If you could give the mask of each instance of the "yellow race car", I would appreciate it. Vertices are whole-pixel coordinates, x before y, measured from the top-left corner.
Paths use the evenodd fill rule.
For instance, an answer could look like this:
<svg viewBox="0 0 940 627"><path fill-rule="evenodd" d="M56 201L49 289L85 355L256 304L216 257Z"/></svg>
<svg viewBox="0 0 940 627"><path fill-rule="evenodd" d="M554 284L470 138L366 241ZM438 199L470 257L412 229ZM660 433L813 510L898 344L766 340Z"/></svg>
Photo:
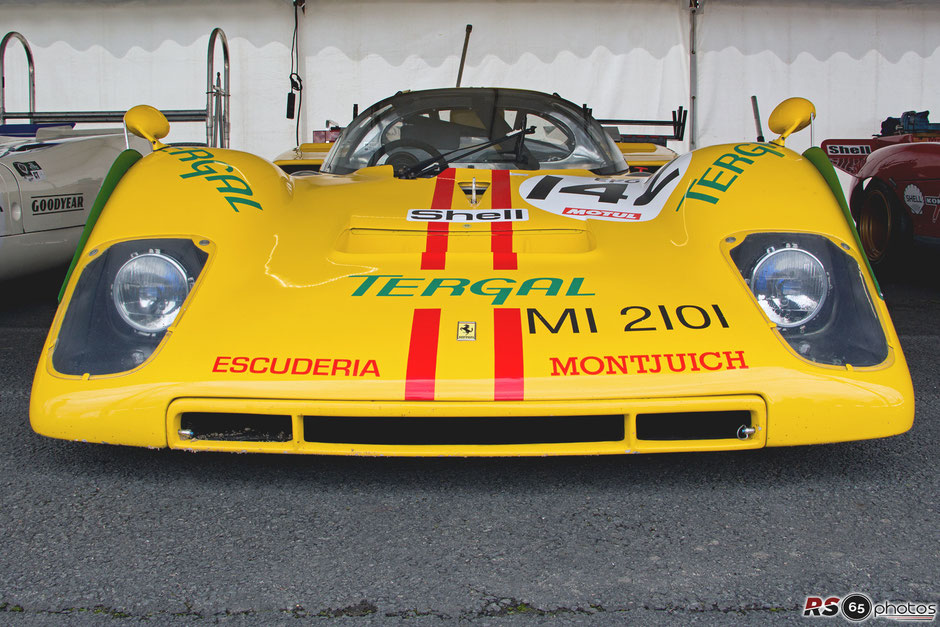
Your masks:
<svg viewBox="0 0 940 627"><path fill-rule="evenodd" d="M127 112L127 129L153 143L153 154L122 153L105 181L76 256L35 375L30 410L32 428L46 436L93 442L193 450L369 455L537 455L729 450L867 439L902 433L913 424L912 384L896 333L867 263L831 165L818 147L798 155L783 146L785 137L809 124L815 112L807 100L789 99L768 120L779 139L708 147L679 156L652 174L631 174L623 155L586 108L546 93L498 88L457 88L399 93L365 110L341 133L318 172L283 167L241 151L161 144L170 127L159 111L143 105Z"/></svg>

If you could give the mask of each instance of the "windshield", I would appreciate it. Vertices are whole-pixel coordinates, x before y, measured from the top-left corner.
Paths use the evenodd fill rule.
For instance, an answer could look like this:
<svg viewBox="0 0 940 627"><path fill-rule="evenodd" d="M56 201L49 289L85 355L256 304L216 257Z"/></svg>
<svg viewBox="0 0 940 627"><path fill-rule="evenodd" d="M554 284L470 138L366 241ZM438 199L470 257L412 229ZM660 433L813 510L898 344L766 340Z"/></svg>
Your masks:
<svg viewBox="0 0 940 627"><path fill-rule="evenodd" d="M485 88L452 88L397 94L371 107L354 120L344 131L325 160L322 171L337 174L347 174L368 166L393 165L397 176L432 176L447 167L536 170L543 169L587 169L599 174L613 174L628 169L621 153L610 138L585 110L559 97L530 91Z"/></svg>

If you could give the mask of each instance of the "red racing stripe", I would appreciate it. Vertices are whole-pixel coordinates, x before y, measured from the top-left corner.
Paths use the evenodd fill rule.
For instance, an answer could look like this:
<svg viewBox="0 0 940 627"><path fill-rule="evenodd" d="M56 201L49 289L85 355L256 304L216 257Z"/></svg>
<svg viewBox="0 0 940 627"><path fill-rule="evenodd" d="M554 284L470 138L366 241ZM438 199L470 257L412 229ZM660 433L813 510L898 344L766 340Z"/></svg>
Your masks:
<svg viewBox="0 0 940 627"><path fill-rule="evenodd" d="M516 308L495 308L494 316L494 399L498 401L503 400L523 400L524 394L524 360L523 355L521 309Z"/></svg>
<svg viewBox="0 0 940 627"><path fill-rule="evenodd" d="M405 400L434 400L437 357L441 309L414 309L406 373L405 394Z"/></svg>
<svg viewBox="0 0 940 627"><path fill-rule="evenodd" d="M445 269L445 264L448 241L449 226L447 222L429 222L427 228L426 250L422 254L421 269L435 270L441 270ZM431 209L440 209L447 210L452 208L456 169L448 168L437 176L431 205Z"/></svg>
<svg viewBox="0 0 940 627"><path fill-rule="evenodd" d="M497 270L514 270L518 268L517 255L513 250L513 225L511 221L491 223L491 250L493 254L493 268ZM492 170L492 209L511 209L511 201L510 170Z"/></svg>

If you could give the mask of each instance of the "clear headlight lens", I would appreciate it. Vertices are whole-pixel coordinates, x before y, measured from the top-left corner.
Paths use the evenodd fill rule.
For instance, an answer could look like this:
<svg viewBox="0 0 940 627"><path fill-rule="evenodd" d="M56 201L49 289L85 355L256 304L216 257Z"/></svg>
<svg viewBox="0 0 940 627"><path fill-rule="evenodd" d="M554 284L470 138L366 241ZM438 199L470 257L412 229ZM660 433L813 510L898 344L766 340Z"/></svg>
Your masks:
<svg viewBox="0 0 940 627"><path fill-rule="evenodd" d="M882 363L889 357L889 351L886 336L860 266L850 254L849 244L836 244L821 234L758 232L749 234L739 243L736 238L728 238L737 244L729 251L732 260L754 296L755 302L776 327L776 332L800 356L816 363L833 365L872 366Z"/></svg>
<svg viewBox="0 0 940 627"><path fill-rule="evenodd" d="M169 327L175 319L189 291L190 283L185 270L179 262L157 250L133 257L121 266L115 276L112 287L112 298L117 311L123 320L134 329L144 333L159 333Z"/></svg>
<svg viewBox="0 0 940 627"><path fill-rule="evenodd" d="M798 327L812 320L821 309L829 290L829 281L823 264L812 254L795 246L782 249L771 250L756 263L750 281L750 286L762 309L774 323L783 328Z"/></svg>
<svg viewBox="0 0 940 627"><path fill-rule="evenodd" d="M57 372L67 375L105 375L130 371L145 363L165 338L167 327L180 321L182 307L192 296L193 287L203 272L208 259L208 240L197 242L187 238L154 238L119 242L103 250L82 270L68 304L53 352L52 363Z"/></svg>

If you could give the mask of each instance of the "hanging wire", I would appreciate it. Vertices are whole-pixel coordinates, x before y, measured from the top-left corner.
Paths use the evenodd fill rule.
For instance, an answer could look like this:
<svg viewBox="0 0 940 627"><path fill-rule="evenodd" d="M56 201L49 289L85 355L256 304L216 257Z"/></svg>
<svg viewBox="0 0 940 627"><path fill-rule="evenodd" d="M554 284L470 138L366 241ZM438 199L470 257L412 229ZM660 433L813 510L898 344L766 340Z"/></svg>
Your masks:
<svg viewBox="0 0 940 627"><path fill-rule="evenodd" d="M296 144L300 146L300 123L303 110L303 84L302 79L298 72L300 64L299 59L299 22L298 11L302 9L304 4L304 0L294 0L294 25L292 38L291 55L291 69L289 77L291 88L291 93L297 92L298 96L297 111L295 117L296 121L295 134Z"/></svg>

